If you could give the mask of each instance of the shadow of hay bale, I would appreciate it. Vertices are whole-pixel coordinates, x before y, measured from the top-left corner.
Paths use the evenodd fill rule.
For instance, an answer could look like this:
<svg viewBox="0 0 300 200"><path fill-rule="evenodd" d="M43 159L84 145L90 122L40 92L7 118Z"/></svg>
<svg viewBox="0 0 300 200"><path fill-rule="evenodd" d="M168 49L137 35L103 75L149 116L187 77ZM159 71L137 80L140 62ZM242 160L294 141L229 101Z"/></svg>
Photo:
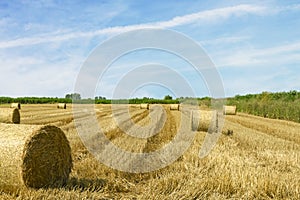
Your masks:
<svg viewBox="0 0 300 200"><path fill-rule="evenodd" d="M97 179L77 178L71 177L73 178L69 179L65 186L65 189L69 190L73 190L88 191L94 192L95 191L99 191L104 188L103 187L107 185L107 181L103 179Z"/></svg>
<svg viewBox="0 0 300 200"><path fill-rule="evenodd" d="M229 130L222 131L223 134L227 136L229 136L233 135L233 130L227 129Z"/></svg>

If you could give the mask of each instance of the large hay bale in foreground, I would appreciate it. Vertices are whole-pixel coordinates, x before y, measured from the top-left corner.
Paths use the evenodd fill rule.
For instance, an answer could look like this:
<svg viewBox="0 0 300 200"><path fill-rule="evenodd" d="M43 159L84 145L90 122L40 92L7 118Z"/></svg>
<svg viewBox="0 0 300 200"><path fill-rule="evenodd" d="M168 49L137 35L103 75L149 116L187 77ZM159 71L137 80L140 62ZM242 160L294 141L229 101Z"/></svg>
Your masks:
<svg viewBox="0 0 300 200"><path fill-rule="evenodd" d="M10 108L14 108L21 109L21 104L19 103L11 103Z"/></svg>
<svg viewBox="0 0 300 200"><path fill-rule="evenodd" d="M199 110L195 110L197 111L192 111L191 116L191 127L192 131L197 131L212 132L216 132L218 127L217 111L211 111Z"/></svg>
<svg viewBox="0 0 300 200"><path fill-rule="evenodd" d="M0 123L12 123L19 124L20 122L20 116L19 109L15 108L0 108Z"/></svg>
<svg viewBox="0 0 300 200"><path fill-rule="evenodd" d="M140 109L149 109L149 104L140 104Z"/></svg>
<svg viewBox="0 0 300 200"><path fill-rule="evenodd" d="M66 183L67 180L71 171L72 166L71 151L69 143L63 131L55 126L26 125L4 124L0 124L0 184L2 187L13 188L19 188L23 186L35 188L50 187L60 186Z"/></svg>
<svg viewBox="0 0 300 200"><path fill-rule="evenodd" d="M223 106L223 114L226 115L236 115L236 106Z"/></svg>
<svg viewBox="0 0 300 200"><path fill-rule="evenodd" d="M170 110L179 110L180 105L178 104L171 104L170 106Z"/></svg>
<svg viewBox="0 0 300 200"><path fill-rule="evenodd" d="M66 103L58 103L57 106L58 109L66 109L67 108Z"/></svg>

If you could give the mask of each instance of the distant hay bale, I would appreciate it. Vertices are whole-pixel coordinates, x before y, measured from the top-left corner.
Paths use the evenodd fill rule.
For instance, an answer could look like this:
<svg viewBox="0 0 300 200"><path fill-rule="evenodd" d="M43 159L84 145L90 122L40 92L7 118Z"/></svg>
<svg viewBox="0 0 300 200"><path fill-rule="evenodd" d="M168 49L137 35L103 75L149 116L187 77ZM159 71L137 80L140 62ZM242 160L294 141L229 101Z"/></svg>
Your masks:
<svg viewBox="0 0 300 200"><path fill-rule="evenodd" d="M223 114L226 115L236 115L236 106L223 106Z"/></svg>
<svg viewBox="0 0 300 200"><path fill-rule="evenodd" d="M72 166L71 149L68 141L63 131L55 126L25 125L6 124L0 123L0 173L0 185L9 188L19 188L23 186L34 188L41 188L62 186L68 179Z"/></svg>
<svg viewBox="0 0 300 200"><path fill-rule="evenodd" d="M67 108L66 103L58 103L57 106L58 109L66 109Z"/></svg>
<svg viewBox="0 0 300 200"><path fill-rule="evenodd" d="M192 111L191 116L191 127L192 131L197 131L210 132L216 132L218 127L217 112L218 111L208 111L202 110L198 111Z"/></svg>
<svg viewBox="0 0 300 200"><path fill-rule="evenodd" d="M180 106L179 104L171 104L170 106L170 110L179 110Z"/></svg>
<svg viewBox="0 0 300 200"><path fill-rule="evenodd" d="M0 122L3 123L12 123L19 124L20 122L20 116L19 109L15 108L0 108Z"/></svg>
<svg viewBox="0 0 300 200"><path fill-rule="evenodd" d="M140 109L149 109L149 104L140 104Z"/></svg>
<svg viewBox="0 0 300 200"><path fill-rule="evenodd" d="M21 104L19 103L11 103L10 108L14 108L21 109Z"/></svg>

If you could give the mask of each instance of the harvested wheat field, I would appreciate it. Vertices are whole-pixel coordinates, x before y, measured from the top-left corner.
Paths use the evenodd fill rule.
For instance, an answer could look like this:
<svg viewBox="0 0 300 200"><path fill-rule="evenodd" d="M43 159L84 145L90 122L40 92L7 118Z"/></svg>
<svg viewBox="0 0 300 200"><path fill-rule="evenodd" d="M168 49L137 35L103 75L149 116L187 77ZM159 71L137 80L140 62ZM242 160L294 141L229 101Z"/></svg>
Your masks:
<svg viewBox="0 0 300 200"><path fill-rule="evenodd" d="M118 171L98 162L82 143L75 127L71 105L66 109L57 109L54 104L38 105L27 105L22 105L20 112L22 119L21 123L33 126L50 124L59 127L65 134L70 144L73 163L73 167L68 180L62 186L53 188L44 188L37 190L24 187L8 190L4 184L0 185L0 199L300 199L300 124L281 120L274 120L238 113L234 115L226 115L223 130L230 130L234 132L229 136L222 133L215 147L207 157L200 159L198 155L206 133L196 128L194 132L195 136L192 144L183 155L173 163L159 170L147 173L133 173ZM95 112L97 120L107 139L117 146L129 152L142 153L157 151L170 142L176 135L181 126L181 119L192 116L190 111L171 111L169 106L165 105L149 109L142 109L138 106L130 106L128 115L126 106L116 107L109 105L95 105ZM138 166L138 162L126 163L122 155L117 155L107 150L105 142L100 148L109 158L116 159L130 166ZM84 126L84 120L92 114L84 109L75 114L79 119L78 126ZM140 131L144 136L148 134L147 130L159 133L147 138L137 138L125 133ZM96 135L91 134L92 139L97 145L97 139ZM113 116L118 116L118 121L114 120ZM151 121L156 125L151 127ZM21 181L16 179L15 183Z"/></svg>

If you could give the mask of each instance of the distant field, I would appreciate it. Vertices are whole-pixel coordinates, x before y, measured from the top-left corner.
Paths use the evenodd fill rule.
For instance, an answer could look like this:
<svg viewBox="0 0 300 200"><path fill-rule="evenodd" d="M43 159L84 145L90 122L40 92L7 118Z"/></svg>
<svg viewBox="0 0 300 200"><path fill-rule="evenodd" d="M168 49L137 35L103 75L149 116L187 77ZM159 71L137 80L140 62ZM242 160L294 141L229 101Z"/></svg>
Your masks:
<svg viewBox="0 0 300 200"><path fill-rule="evenodd" d="M222 135L212 152L204 160L198 157L200 147L205 137L206 132L197 132L193 144L182 157L168 167L151 173L137 174L126 173L114 170L98 162L86 149L79 138L74 124L72 110L70 106L65 109L57 109L55 104L44 104L40 105L22 104L21 119L21 124L52 124L61 128L65 133L71 144L74 165L70 179L65 187L57 189L42 189L36 190L30 189L10 190L0 185L0 199L125 199L224 199L228 198L241 199L300 199L300 124L287 121L259 117L241 113L226 117L225 128L233 130L233 136ZM105 131L106 136L115 144L128 151L140 153L154 151L159 149L174 137L179 127L182 115L181 111L170 111L167 105L163 105L168 116L165 125L157 135L147 139L140 139L129 136L120 129L112 117L111 105L96 105L96 111L97 117ZM149 113L154 111L141 109L137 105L130 105L131 120L141 126L149 124ZM83 112L80 117L84 118L90 115ZM2 104L0 107L8 107L8 104ZM124 115L120 110L119 115Z"/></svg>

